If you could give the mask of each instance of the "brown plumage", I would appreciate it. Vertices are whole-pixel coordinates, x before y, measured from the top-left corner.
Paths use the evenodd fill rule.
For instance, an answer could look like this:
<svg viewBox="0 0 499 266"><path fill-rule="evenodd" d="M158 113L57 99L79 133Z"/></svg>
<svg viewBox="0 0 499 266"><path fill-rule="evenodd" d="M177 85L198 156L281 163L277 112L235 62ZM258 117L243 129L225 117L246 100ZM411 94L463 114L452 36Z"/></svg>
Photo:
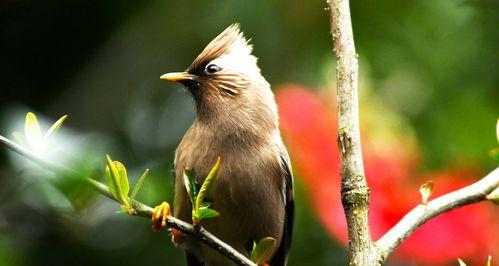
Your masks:
<svg viewBox="0 0 499 266"><path fill-rule="evenodd" d="M235 23L211 41L185 72L164 74L161 78L183 83L195 99L196 111L196 119L183 138L176 152L175 165L175 183L174 216L188 222L191 221L191 206L183 181L183 171L187 168L191 170L201 184L219 155L221 159L220 177L215 181L209 195L213 202L211 207L221 213L219 217L202 221L202 225L212 233L245 255L253 242L269 236L276 239L278 247L270 264L274 266L286 265L291 238L293 221L293 183L288 154L282 142L278 126L278 116L273 94L268 83L263 77L256 63L257 59L251 54L252 49ZM234 264L217 252L195 240L187 238L185 242L189 265L221 266Z"/></svg>

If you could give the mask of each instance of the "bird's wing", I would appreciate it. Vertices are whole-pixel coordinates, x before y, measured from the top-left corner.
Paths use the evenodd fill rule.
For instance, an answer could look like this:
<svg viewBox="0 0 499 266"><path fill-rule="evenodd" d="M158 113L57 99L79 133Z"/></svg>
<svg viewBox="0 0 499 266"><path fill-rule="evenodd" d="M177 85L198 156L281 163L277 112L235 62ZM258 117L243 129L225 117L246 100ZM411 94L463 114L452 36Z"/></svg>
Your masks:
<svg viewBox="0 0 499 266"><path fill-rule="evenodd" d="M283 171L283 176L285 180L284 194L285 204L285 217L283 233L282 239L275 254L270 263L270 265L275 266L283 266L287 264L288 257L289 251L291 244L293 227L294 217L294 199L293 178L292 174L290 161L289 156L284 146L281 144L279 148L279 156L281 167Z"/></svg>

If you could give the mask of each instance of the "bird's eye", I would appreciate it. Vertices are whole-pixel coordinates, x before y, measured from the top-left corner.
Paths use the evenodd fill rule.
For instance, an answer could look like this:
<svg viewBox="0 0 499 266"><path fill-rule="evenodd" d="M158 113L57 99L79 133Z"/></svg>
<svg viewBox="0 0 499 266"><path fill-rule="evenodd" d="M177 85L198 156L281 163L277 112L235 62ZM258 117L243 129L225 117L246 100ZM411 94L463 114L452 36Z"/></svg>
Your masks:
<svg viewBox="0 0 499 266"><path fill-rule="evenodd" d="M207 64L205 71L210 74L216 73L217 72L221 70L221 68L215 64L209 64L208 66Z"/></svg>

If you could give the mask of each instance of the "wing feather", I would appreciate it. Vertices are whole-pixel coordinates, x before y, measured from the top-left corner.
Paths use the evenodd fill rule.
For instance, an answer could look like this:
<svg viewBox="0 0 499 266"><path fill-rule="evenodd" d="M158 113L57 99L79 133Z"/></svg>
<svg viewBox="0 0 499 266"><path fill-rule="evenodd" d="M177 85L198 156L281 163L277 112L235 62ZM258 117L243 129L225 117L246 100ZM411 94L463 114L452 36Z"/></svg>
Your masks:
<svg viewBox="0 0 499 266"><path fill-rule="evenodd" d="M283 236L280 244L276 253L272 259L269 265L276 266L283 266L287 264L288 257L292 239L292 235L294 219L294 193L293 188L294 184L289 156L286 150L283 145L280 145L280 152L279 157L285 180L284 196L285 202L285 219L283 231Z"/></svg>

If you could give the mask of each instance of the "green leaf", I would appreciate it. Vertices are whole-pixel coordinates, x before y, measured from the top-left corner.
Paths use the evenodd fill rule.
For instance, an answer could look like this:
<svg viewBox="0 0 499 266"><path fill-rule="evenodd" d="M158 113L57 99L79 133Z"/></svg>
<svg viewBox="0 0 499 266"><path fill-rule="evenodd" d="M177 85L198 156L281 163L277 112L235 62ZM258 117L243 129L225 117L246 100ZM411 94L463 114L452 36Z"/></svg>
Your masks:
<svg viewBox="0 0 499 266"><path fill-rule="evenodd" d="M499 205L499 187L498 187L489 194L486 197L486 198L494 203L494 204Z"/></svg>
<svg viewBox="0 0 499 266"><path fill-rule="evenodd" d="M114 161L115 166L118 171L119 177L119 184L121 189L120 194L121 202L127 206L129 206L128 198L129 188L129 182L125 166L120 162L118 161Z"/></svg>
<svg viewBox="0 0 499 266"><path fill-rule="evenodd" d="M195 207L196 200L198 195L198 185L194 176L190 170L185 168L184 173L184 184L188 193L189 198L193 207Z"/></svg>
<svg viewBox="0 0 499 266"><path fill-rule="evenodd" d="M112 176L111 171L109 166L106 166L105 171L105 175L107 184L109 188L109 190L115 199L119 199L117 192L117 186L114 182L114 180Z"/></svg>
<svg viewBox="0 0 499 266"><path fill-rule="evenodd" d="M214 178L218 177L219 173L219 169L221 162L221 160L219 156L215 164L204 181L198 194L196 201L195 209L196 211L200 209L201 204L206 196Z"/></svg>
<svg viewBox="0 0 499 266"><path fill-rule="evenodd" d="M116 200L120 201L121 203L125 203L122 199L121 195L123 195L122 191L122 187L120 183L120 174L115 164L111 159L109 155L106 155L106 161L107 165L106 170L106 176L108 172L111 180L110 187L111 194L112 193ZM109 180L108 183L109 185Z"/></svg>
<svg viewBox="0 0 499 266"><path fill-rule="evenodd" d="M145 171L139 179L135 185L133 189L130 197L131 199L131 201L133 201L138 193L143 182L147 176L149 172L149 169L146 169Z"/></svg>
<svg viewBox="0 0 499 266"><path fill-rule="evenodd" d="M495 147L497 148L494 148L489 151L489 155L493 160L498 161L499 161L499 147Z"/></svg>
<svg viewBox="0 0 499 266"><path fill-rule="evenodd" d="M259 241L258 244L254 245L251 253L250 258L255 264L260 265L269 261L274 253L276 245L276 241L274 238L270 237L266 237Z"/></svg>
<svg viewBox="0 0 499 266"><path fill-rule="evenodd" d="M427 182L421 186L419 190L422 198L422 203L425 204L426 204L433 191L434 185L433 181L429 181Z"/></svg>
<svg viewBox="0 0 499 266"><path fill-rule="evenodd" d="M49 129L44 136L43 141L45 143L57 132L64 122L68 116L66 115L64 115L55 122Z"/></svg>
<svg viewBox="0 0 499 266"><path fill-rule="evenodd" d="M196 218L200 221L204 219L212 218L216 217L220 215L220 213L212 209L206 208L200 208L198 212L196 214Z"/></svg>
<svg viewBox="0 0 499 266"><path fill-rule="evenodd" d="M211 206L212 202L210 201L205 200L205 201L202 202L200 206L200 209L207 208Z"/></svg>
<svg viewBox="0 0 499 266"><path fill-rule="evenodd" d="M24 131L26 140L30 144L34 147L41 145L41 132L40 128L39 123L35 114L28 112L26 116L25 125Z"/></svg>

